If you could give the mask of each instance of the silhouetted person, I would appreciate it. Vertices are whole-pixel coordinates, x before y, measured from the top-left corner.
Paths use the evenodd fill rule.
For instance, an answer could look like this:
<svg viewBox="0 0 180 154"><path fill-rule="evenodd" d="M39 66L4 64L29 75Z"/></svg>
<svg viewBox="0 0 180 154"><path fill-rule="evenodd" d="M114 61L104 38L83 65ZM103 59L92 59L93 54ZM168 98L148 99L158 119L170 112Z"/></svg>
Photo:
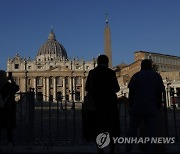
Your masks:
<svg viewBox="0 0 180 154"><path fill-rule="evenodd" d="M130 111L129 109L130 115L130 124L128 134L129 137L137 137L138 128L139 128L141 124L144 124L144 129L145 133L144 136L149 137L154 137L155 135L156 123L156 119L162 104L162 94L164 90L164 87L163 82L161 77L158 73L153 70L152 65L152 61L147 59L146 59L142 61L141 66L141 70L133 75L130 81L128 86L129 88L129 95ZM144 150L147 150L146 153L152 153L154 149L153 145L148 144L147 148ZM132 145L127 145L126 148L127 151L131 151L132 147Z"/></svg>
<svg viewBox="0 0 180 154"><path fill-rule="evenodd" d="M119 130L119 118L118 111L117 98L116 91L117 93L120 89L116 76L115 72L109 68L108 67L108 57L105 55L100 55L97 60L98 66L89 72L88 77L86 83L86 91L92 94L92 98L95 105L96 110L95 119L94 118L95 124L94 126L96 130L96 136L101 133L108 132L110 135L110 137L114 137L118 136ZM115 146L111 140L110 147L110 153L114 153L114 146ZM103 150L98 149L100 153L103 153Z"/></svg>
<svg viewBox="0 0 180 154"><path fill-rule="evenodd" d="M13 144L13 128L17 127L16 126L16 110L15 95L15 91L16 93L19 89L19 86L15 84L15 83L12 78L12 76L6 77L6 72L2 70L0 70L0 93L4 103L4 105L0 107L0 141L1 143L1 139L2 129L6 129L7 139L10 144Z"/></svg>

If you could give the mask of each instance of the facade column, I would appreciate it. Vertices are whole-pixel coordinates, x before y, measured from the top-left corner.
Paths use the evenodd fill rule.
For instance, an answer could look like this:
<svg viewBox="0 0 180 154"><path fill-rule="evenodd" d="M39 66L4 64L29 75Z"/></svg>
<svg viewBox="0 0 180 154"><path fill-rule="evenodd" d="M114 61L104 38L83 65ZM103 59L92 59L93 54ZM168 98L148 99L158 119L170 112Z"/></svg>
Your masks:
<svg viewBox="0 0 180 154"><path fill-rule="evenodd" d="M65 77L63 77L63 100L66 100L66 88L65 81Z"/></svg>
<svg viewBox="0 0 180 154"><path fill-rule="evenodd" d="M73 101L75 102L76 101L75 98L76 87L75 84L75 78L77 77L73 77L73 86L72 91Z"/></svg>
<svg viewBox="0 0 180 154"><path fill-rule="evenodd" d="M24 83L25 87L25 91L26 93L29 89L28 88L28 78L26 74L25 75L25 85Z"/></svg>
<svg viewBox="0 0 180 154"><path fill-rule="evenodd" d="M174 89L175 96L178 96L176 95L177 91L176 88L177 88L175 84Z"/></svg>
<svg viewBox="0 0 180 154"><path fill-rule="evenodd" d="M46 95L47 101L49 101L50 93L50 88L49 81L49 77L47 77L46 80L46 86L47 84L46 89Z"/></svg>
<svg viewBox="0 0 180 154"><path fill-rule="evenodd" d="M82 83L82 87L81 91L82 95L80 96L82 96L81 100L84 101L85 91L85 87L84 78L83 76L81 81Z"/></svg>
<svg viewBox="0 0 180 154"><path fill-rule="evenodd" d="M166 101L168 101L167 106L168 107L172 106L171 105L171 101L170 90L168 87L166 90Z"/></svg>
<svg viewBox="0 0 180 154"><path fill-rule="evenodd" d="M47 78L43 77L43 101L46 101L46 79Z"/></svg>
<svg viewBox="0 0 180 154"><path fill-rule="evenodd" d="M72 95L73 97L72 92L73 92L72 85L72 77L69 77L69 84L70 96L69 94L70 98L69 96L69 101L72 101L73 100Z"/></svg>
<svg viewBox="0 0 180 154"><path fill-rule="evenodd" d="M36 99L37 97L37 86L36 77L34 77L33 80L33 85L35 96Z"/></svg>
<svg viewBox="0 0 180 154"><path fill-rule="evenodd" d="M56 77L54 77L53 82L53 98L56 99L57 97L57 88L56 81Z"/></svg>
<svg viewBox="0 0 180 154"><path fill-rule="evenodd" d="M21 80L20 76L18 79L18 83L16 84L20 85Z"/></svg>
<svg viewBox="0 0 180 154"><path fill-rule="evenodd" d="M172 100L170 94L170 90L171 86L168 84L167 83L166 90L166 95L167 107L170 107L171 106L171 102Z"/></svg>
<svg viewBox="0 0 180 154"><path fill-rule="evenodd" d="M22 91L24 92L28 92L26 91L27 87L26 89L27 84L26 81L26 77L24 77L21 79L21 82L20 86L22 86Z"/></svg>

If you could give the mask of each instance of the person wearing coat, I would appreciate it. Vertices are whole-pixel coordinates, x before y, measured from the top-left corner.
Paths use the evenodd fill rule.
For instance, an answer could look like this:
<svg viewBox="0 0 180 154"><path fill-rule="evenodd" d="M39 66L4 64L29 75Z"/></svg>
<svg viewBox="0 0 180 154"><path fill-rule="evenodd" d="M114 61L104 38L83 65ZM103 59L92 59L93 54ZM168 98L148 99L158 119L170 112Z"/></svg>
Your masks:
<svg viewBox="0 0 180 154"><path fill-rule="evenodd" d="M19 90L19 86L14 82L12 78L7 78L6 76L6 72L2 70L0 70L0 94L4 104L0 106L0 142L1 140L2 129L6 129L7 139L9 143L13 143L13 130L16 126L16 110L15 93Z"/></svg>
<svg viewBox="0 0 180 154"><path fill-rule="evenodd" d="M128 86L129 90L129 107L130 119L129 126L128 137L138 137L138 129L141 128L140 134L150 138L156 136L157 126L156 122L158 117L160 113L160 110L162 106L162 95L164 95L164 91L165 91L163 82L162 77L158 73L153 70L152 60L148 59L144 59L141 63L141 70L132 76ZM152 143L148 143L145 149L144 149L146 153L154 153L155 151L155 147ZM126 147L126 151L128 152L132 151L132 144L127 144ZM142 133L142 130L144 130L144 133Z"/></svg>
<svg viewBox="0 0 180 154"><path fill-rule="evenodd" d="M94 128L95 126L95 132L96 136L101 133L107 132L110 134L111 140L112 138L113 137L117 137L119 134L120 127L119 126L119 122L118 105L116 91L117 93L120 89L116 76L115 72L109 68L108 67L108 57L105 55L100 55L97 60L98 66L91 70L90 71L87 78L85 90L89 93L91 94L93 102L95 106L96 112L94 118L95 116L95 123ZM110 145L110 153L114 153L114 145L112 139ZM102 150L100 150L100 153L102 153Z"/></svg>

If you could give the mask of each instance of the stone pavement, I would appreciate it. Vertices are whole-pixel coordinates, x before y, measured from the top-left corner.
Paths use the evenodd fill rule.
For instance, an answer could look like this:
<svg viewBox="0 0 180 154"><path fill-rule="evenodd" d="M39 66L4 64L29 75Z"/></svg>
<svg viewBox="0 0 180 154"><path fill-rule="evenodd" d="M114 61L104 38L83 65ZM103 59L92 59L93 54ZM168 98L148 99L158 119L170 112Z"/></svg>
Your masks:
<svg viewBox="0 0 180 154"><path fill-rule="evenodd" d="M73 145L69 145L51 146L46 146L48 145L42 146L18 146L12 147L14 148L5 145L1 147L0 154L7 154L11 153L18 154L39 154L43 153L48 154L69 154L81 154L85 153L90 154L97 153L97 151L96 147L94 143L89 143L91 144ZM166 145L166 150L165 154L180 154L180 141L179 141L174 144L168 145ZM116 148L116 153L125 154L125 146L123 145L118 145L117 150ZM139 149L137 145L135 145L133 149L132 154L143 154L143 153L139 151ZM107 149L109 148L105 148L105 151L109 150ZM163 154L162 152L161 154Z"/></svg>

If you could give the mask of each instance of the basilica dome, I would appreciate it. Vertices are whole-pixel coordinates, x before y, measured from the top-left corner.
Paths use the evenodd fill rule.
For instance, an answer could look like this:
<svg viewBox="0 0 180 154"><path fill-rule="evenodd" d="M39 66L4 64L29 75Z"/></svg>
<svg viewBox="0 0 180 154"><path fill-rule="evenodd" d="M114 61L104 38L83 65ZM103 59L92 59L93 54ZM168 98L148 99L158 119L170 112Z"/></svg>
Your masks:
<svg viewBox="0 0 180 154"><path fill-rule="evenodd" d="M57 41L54 33L52 29L48 37L48 39L41 47L38 52L37 57L37 58L42 57L51 58L66 59L68 58L67 55L66 51L62 44L61 44Z"/></svg>

